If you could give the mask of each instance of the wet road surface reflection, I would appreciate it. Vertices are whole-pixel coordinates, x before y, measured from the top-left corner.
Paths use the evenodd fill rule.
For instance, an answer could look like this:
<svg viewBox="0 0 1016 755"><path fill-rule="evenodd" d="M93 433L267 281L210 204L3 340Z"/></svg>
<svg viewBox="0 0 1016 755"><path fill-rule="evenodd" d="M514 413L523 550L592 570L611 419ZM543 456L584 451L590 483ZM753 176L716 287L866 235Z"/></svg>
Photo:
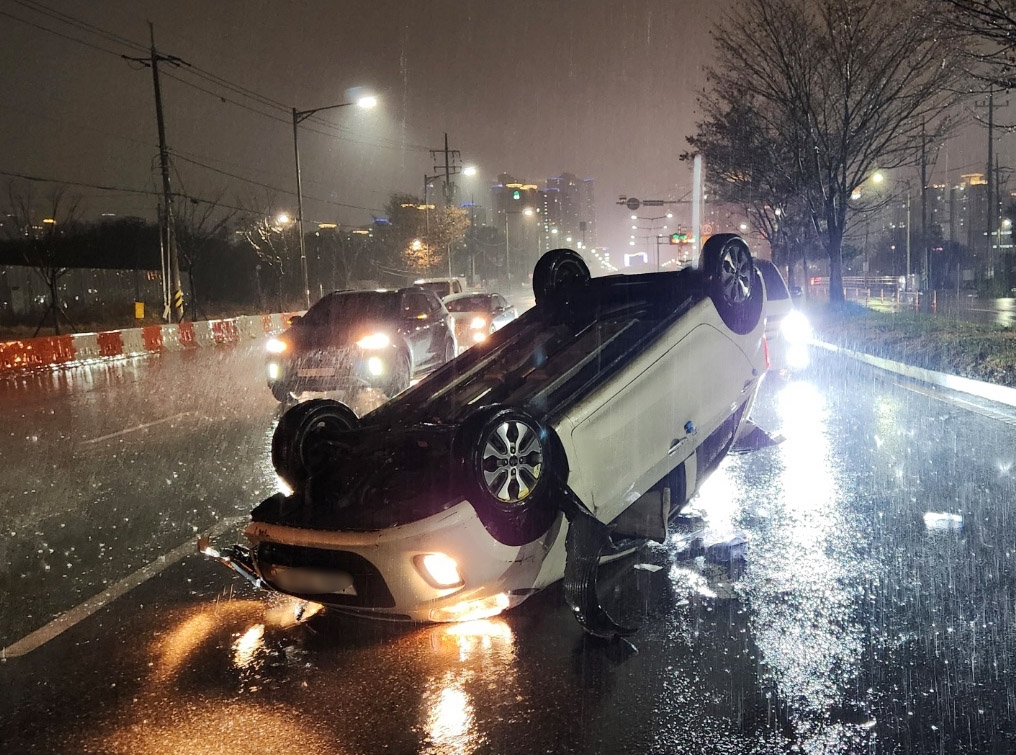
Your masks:
<svg viewBox="0 0 1016 755"><path fill-rule="evenodd" d="M788 439L774 449L726 459L670 538L604 570L603 594L641 615L644 624L630 646L597 642L583 635L555 586L496 619L460 624L415 626L362 621L260 594L195 555L165 570L38 651L0 664L0 739L11 751L57 753L234 753L241 747L268 753L301 751L339 753L844 753L1000 753L1016 751L1016 581L1014 577L1014 424L902 385L828 355L799 379L766 381L754 419ZM252 414L246 437L265 433Z"/></svg>

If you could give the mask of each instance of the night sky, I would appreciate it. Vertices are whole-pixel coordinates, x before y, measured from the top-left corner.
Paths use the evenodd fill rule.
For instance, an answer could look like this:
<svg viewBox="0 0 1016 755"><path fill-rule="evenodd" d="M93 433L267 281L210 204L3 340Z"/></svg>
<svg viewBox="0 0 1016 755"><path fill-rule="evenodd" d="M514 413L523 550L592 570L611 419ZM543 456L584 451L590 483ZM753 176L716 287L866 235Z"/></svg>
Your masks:
<svg viewBox="0 0 1016 755"><path fill-rule="evenodd" d="M229 173L289 192L295 191L290 106L305 110L342 102L359 86L378 94L381 104L371 112L349 107L321 115L332 127L307 120L300 134L307 220L360 224L381 213L391 191L422 192L423 175L435 173L428 149L442 146L444 135L480 173L475 179L459 179L464 196L489 203L488 187L502 171L543 186L547 177L567 171L596 180L600 243L620 248L629 234L626 212L614 204L618 195L676 199L690 188L690 169L678 159L696 119L695 96L705 85L703 70L711 48L709 29L729 0L705 3L670 0L360 1L198 0L45 0L48 7L147 47L149 20L154 22L159 52L179 56L201 71L167 67L163 85L168 142L176 154L175 190L207 198L225 189L224 202L243 203L265 189L222 174ZM133 189L159 188L156 133L151 73L118 57L145 53L35 11L31 0L0 0L0 171ZM153 217L156 198L81 188L91 218L105 212ZM981 159L982 133L951 147L950 172ZM278 106L263 104L208 79L209 74L258 93ZM295 197L278 191L278 208L295 210ZM39 25L88 42L88 47L42 30Z"/></svg>

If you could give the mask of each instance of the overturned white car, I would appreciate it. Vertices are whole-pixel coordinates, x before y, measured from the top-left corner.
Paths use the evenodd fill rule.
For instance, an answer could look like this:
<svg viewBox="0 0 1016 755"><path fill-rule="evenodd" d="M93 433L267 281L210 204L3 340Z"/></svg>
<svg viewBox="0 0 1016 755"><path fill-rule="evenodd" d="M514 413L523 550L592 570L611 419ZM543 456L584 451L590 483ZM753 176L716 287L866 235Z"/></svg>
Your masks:
<svg viewBox="0 0 1016 755"><path fill-rule="evenodd" d="M275 494L256 507L244 534L250 543L220 552L205 542L201 548L260 586L349 612L381 618L421 621L453 621L494 615L564 577L566 598L586 631L606 638L630 631L601 608L595 590L598 566L605 557L645 540L664 540L668 524L730 449L764 446L769 438L747 420L767 366L764 326L765 289L746 244L734 234L710 237L698 269L593 279L578 253L557 249L542 256L534 271L536 306L407 391L360 419L339 402L321 399L296 405L281 418L273 439L272 456L278 473L293 489L292 495Z"/></svg>

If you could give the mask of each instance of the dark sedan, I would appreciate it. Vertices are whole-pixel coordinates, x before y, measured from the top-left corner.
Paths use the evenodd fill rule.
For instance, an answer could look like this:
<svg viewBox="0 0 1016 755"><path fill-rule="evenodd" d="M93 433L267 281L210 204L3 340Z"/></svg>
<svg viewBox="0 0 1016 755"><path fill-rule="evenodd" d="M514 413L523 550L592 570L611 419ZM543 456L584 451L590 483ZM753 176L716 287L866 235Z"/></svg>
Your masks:
<svg viewBox="0 0 1016 755"><path fill-rule="evenodd" d="M392 396L407 388L413 380L444 364L456 355L456 344L450 315L436 295L417 286L398 290L332 292L314 304L303 317L294 318L291 328L267 343L268 356L267 369L268 384L278 401L287 401L305 392L328 392L370 387Z"/></svg>

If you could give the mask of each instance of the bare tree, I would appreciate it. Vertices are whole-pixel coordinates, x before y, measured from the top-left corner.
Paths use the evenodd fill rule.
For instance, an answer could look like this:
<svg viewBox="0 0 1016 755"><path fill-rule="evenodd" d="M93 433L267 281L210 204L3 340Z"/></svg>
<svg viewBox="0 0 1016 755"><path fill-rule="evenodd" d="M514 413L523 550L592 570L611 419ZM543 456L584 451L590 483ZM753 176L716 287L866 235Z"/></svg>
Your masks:
<svg viewBox="0 0 1016 755"><path fill-rule="evenodd" d="M238 203L244 208L243 216L238 229L240 234L250 245L262 263L272 270L277 277L278 291L278 304L280 311L286 310L285 284L292 269L298 265L299 242L297 225L289 215L280 211L272 194L268 193L253 197L247 202Z"/></svg>
<svg viewBox="0 0 1016 755"><path fill-rule="evenodd" d="M222 247L224 233L237 213L237 209L225 207L221 204L226 189L220 189L212 200L207 201L191 199L177 203L175 217L177 243L184 269L187 271L191 292L191 308L200 316L200 311L195 272L195 266L203 262L216 247Z"/></svg>
<svg viewBox="0 0 1016 755"><path fill-rule="evenodd" d="M56 188L41 197L37 196L33 186L23 186L12 183L8 185L9 218L5 226L11 239L17 241L26 264L34 268L43 280L48 290L49 298L47 308L35 331L36 336L51 316L55 334L60 336L60 324L61 318L72 330L76 329L61 306L59 295L59 282L68 270L66 255L61 253L60 242L64 229L74 224L77 220L80 197L68 194L63 187Z"/></svg>
<svg viewBox="0 0 1016 755"><path fill-rule="evenodd" d="M948 125L948 110L956 99L955 86L963 72L957 64L958 44L942 34L927 1L903 0L888 4L877 0L743 0L724 18L715 34L719 62L708 69L710 88L699 100L705 104L714 99L730 110L737 103L747 101L763 129L769 148L793 163L789 169L829 260L831 300L843 301L841 247L851 210L851 195L877 168L890 169L914 163L929 140L940 139ZM716 117L708 108L699 133Z"/></svg>
<svg viewBox="0 0 1016 755"><path fill-rule="evenodd" d="M1016 80L1016 0L937 0L945 7L939 17L945 29L957 32L970 40L964 51L970 72L978 79L997 87L1011 88Z"/></svg>

